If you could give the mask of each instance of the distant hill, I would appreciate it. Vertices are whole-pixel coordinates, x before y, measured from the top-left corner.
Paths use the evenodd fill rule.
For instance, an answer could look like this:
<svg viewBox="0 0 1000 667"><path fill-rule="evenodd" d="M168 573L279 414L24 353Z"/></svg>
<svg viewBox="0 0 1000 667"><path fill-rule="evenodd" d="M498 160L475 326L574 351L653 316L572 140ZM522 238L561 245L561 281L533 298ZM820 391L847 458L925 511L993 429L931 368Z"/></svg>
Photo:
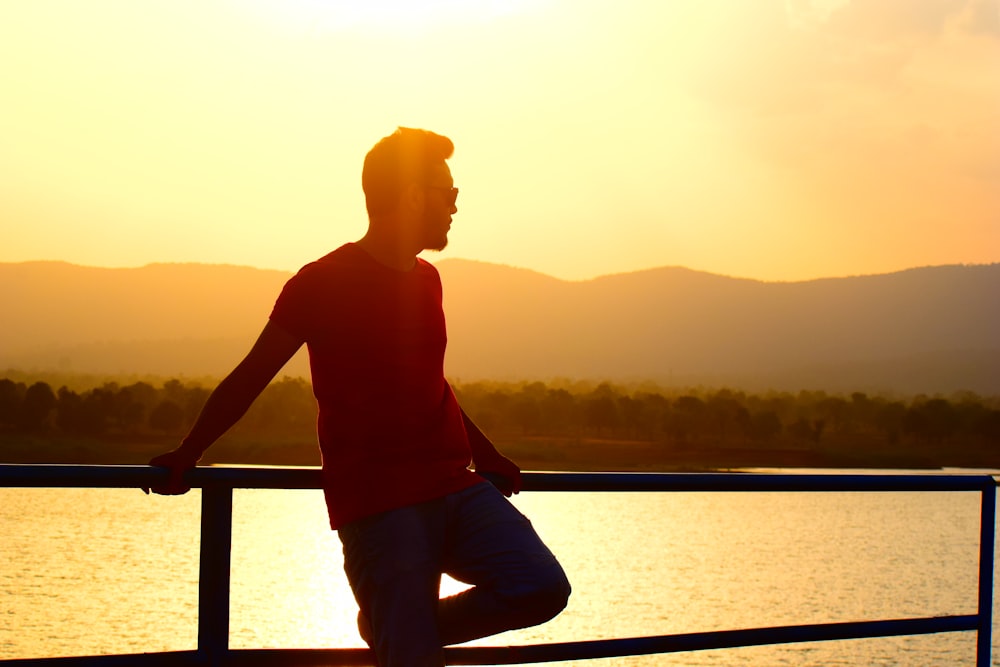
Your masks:
<svg viewBox="0 0 1000 667"><path fill-rule="evenodd" d="M449 332L448 375L459 380L571 378L625 382L651 380L667 386L731 386L753 390L765 389L932 393L967 390L1000 396L1000 265L923 267L890 274L780 283L731 278L671 266L571 283L523 269L450 258L437 263L444 283ZM268 316L274 300L289 273L230 266L176 264L127 269L90 268L56 262L0 263L0 368L108 373L149 373L170 376L222 376L242 357ZM285 369L290 375L308 374L302 353Z"/></svg>
<svg viewBox="0 0 1000 667"><path fill-rule="evenodd" d="M41 369L95 373L148 373L172 376L221 376L240 360L265 322L275 298L290 273L235 266L188 264L156 264L138 268L111 269L78 266L60 262L30 262L26 263L0 263L0 312L4 313L0 333L0 368ZM293 374L307 374L304 365Z"/></svg>

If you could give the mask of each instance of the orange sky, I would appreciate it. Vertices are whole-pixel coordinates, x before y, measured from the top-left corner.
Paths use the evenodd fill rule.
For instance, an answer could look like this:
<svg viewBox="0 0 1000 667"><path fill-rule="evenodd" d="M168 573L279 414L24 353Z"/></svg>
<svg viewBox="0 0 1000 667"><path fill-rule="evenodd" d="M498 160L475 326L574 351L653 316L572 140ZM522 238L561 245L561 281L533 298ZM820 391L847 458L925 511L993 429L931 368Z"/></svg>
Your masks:
<svg viewBox="0 0 1000 667"><path fill-rule="evenodd" d="M0 4L0 262L56 258L87 265L126 266L183 261L241 264L291 270L365 231L359 167L369 145L399 125L428 127L456 140L452 169L461 193L450 246L440 257L462 257L526 267L570 280L669 264L772 281L883 272L921 265L1000 262L1000 9L994 0L784 0L571 1L521 0L411 2L380 0L34 0Z"/></svg>

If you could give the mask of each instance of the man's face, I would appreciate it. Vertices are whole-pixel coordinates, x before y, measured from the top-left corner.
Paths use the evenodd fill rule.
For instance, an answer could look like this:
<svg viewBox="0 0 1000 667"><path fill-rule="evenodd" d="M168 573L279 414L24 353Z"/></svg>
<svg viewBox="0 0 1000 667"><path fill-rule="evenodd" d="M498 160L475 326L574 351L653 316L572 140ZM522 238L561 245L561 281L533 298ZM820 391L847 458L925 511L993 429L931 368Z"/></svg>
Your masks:
<svg viewBox="0 0 1000 667"><path fill-rule="evenodd" d="M452 216L458 211L454 201L457 195L450 170L445 162L441 162L431 173L427 183L424 187L425 193L425 202L422 223L422 241L424 249L442 250L447 246L448 240L447 236L451 226Z"/></svg>

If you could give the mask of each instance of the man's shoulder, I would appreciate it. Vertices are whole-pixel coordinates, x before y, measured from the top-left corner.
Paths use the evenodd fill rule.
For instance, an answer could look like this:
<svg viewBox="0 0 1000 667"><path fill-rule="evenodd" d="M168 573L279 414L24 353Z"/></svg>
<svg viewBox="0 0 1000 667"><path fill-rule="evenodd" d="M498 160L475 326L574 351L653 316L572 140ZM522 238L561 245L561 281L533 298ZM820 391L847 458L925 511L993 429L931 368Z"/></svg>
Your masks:
<svg viewBox="0 0 1000 667"><path fill-rule="evenodd" d="M416 257L416 270L424 274L438 276L438 271L434 265L421 257Z"/></svg>
<svg viewBox="0 0 1000 667"><path fill-rule="evenodd" d="M362 269L365 265L360 250L354 243L347 243L327 254L303 266L295 275L295 279L323 276L327 276L341 272Z"/></svg>
<svg viewBox="0 0 1000 667"><path fill-rule="evenodd" d="M303 266L300 272L306 270L311 270L334 269L338 267L360 264L364 258L363 251L354 243L346 243L323 256Z"/></svg>

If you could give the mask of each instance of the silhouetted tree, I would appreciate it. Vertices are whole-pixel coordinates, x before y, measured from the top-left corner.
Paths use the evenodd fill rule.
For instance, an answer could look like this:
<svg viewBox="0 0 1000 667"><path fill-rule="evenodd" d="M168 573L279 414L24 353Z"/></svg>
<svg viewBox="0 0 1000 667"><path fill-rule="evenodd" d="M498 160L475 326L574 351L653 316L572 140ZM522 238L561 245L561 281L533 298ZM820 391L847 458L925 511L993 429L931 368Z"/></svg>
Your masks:
<svg viewBox="0 0 1000 667"><path fill-rule="evenodd" d="M730 437L735 435L744 436L749 428L750 415L746 408L729 392L720 392L710 398L705 404L707 422L716 433L720 441L724 442Z"/></svg>
<svg viewBox="0 0 1000 667"><path fill-rule="evenodd" d="M605 435L607 431L611 431L619 426L621 419L618 408L616 391L607 383L601 383L583 403L583 410L587 427L594 430L598 435Z"/></svg>
<svg viewBox="0 0 1000 667"><path fill-rule="evenodd" d="M148 423L148 416L160 401L160 392L147 382L136 382L121 389L119 393L119 400L118 412L120 416L122 428L127 432L136 432L144 425Z"/></svg>
<svg viewBox="0 0 1000 667"><path fill-rule="evenodd" d="M159 393L157 389L148 383L140 381L122 388L122 394L127 394L132 402L141 404L148 413L159 401Z"/></svg>
<svg viewBox="0 0 1000 667"><path fill-rule="evenodd" d="M873 401L863 392L855 392L851 394L851 400L849 404L850 420L853 424L862 426L870 430L878 429L875 423L875 416L877 409L877 403Z"/></svg>
<svg viewBox="0 0 1000 667"><path fill-rule="evenodd" d="M962 440L970 444L974 441L982 439L985 431L984 425L988 424L992 410L982 403L978 396L968 394L959 396L958 400L952 403L957 423L955 433L963 436Z"/></svg>
<svg viewBox="0 0 1000 667"><path fill-rule="evenodd" d="M284 377L280 380L270 383L254 403L239 425L239 431L245 433L250 432L307 436L315 432L317 410L310 384L301 378ZM207 396L206 391L203 398L198 399L203 403Z"/></svg>
<svg viewBox="0 0 1000 667"><path fill-rule="evenodd" d="M483 428L502 430L509 430L511 422L508 415L511 398L509 393L497 390L491 390L483 396L477 416L477 423Z"/></svg>
<svg viewBox="0 0 1000 667"><path fill-rule="evenodd" d="M541 417L546 429L550 433L566 435L576 435L579 430L579 424L577 420L577 403L575 397L566 389L553 389L549 388L541 400L540 411Z"/></svg>
<svg viewBox="0 0 1000 667"><path fill-rule="evenodd" d="M778 393L761 396L752 395L747 397L744 404L752 415L768 411L774 412L782 424L790 424L800 416L797 411L797 399L789 393Z"/></svg>
<svg viewBox="0 0 1000 667"><path fill-rule="evenodd" d="M143 423L145 419L147 410L144 403L134 397L132 390L127 387L120 390L115 398L115 402L114 413L118 427L124 432L129 433L134 433Z"/></svg>
<svg viewBox="0 0 1000 667"><path fill-rule="evenodd" d="M184 410L181 406L171 399L164 399L154 407L149 417L149 426L153 429L168 434L177 434L183 426L185 417Z"/></svg>
<svg viewBox="0 0 1000 667"><path fill-rule="evenodd" d="M903 422L907 411L906 407L902 402L896 401L892 401L879 406L875 412L874 421L878 429L885 434L887 441L891 444L897 444L903 431Z"/></svg>
<svg viewBox="0 0 1000 667"><path fill-rule="evenodd" d="M84 434L88 431L84 425L86 415L81 396L77 393L64 386L57 391L56 418L56 425L63 433L74 435Z"/></svg>
<svg viewBox="0 0 1000 667"><path fill-rule="evenodd" d="M48 427L52 413L56 404L56 395L46 382L36 382L27 388L21 406L19 418L20 426L28 431L35 432L44 430Z"/></svg>
<svg viewBox="0 0 1000 667"><path fill-rule="evenodd" d="M513 421L513 425L517 427L523 435L527 435L537 433L540 427L542 420L542 414L538 402L533 398L525 396L518 396L512 402L510 408L510 416Z"/></svg>
<svg viewBox="0 0 1000 667"><path fill-rule="evenodd" d="M26 391L26 386L22 383L16 383L9 379L5 378L0 380L0 427L13 427L18 423L19 415L24 395Z"/></svg>
<svg viewBox="0 0 1000 667"><path fill-rule="evenodd" d="M809 420L805 418L799 418L788 427L788 431L794 438L804 441L810 441L817 444L821 439L825 430L826 422L820 419L814 420Z"/></svg>
<svg viewBox="0 0 1000 667"><path fill-rule="evenodd" d="M1000 410L992 409L987 411L979 418L974 426L973 434L989 442L1000 445Z"/></svg>
<svg viewBox="0 0 1000 667"><path fill-rule="evenodd" d="M838 397L826 397L819 402L816 406L816 413L825 426L828 425L837 433L844 433L850 431L851 423L851 409L850 404L842 398Z"/></svg>
<svg viewBox="0 0 1000 667"><path fill-rule="evenodd" d="M912 405L905 415L903 424L906 431L916 436L919 440L939 443L953 435L958 428L958 415L949 401L945 399L936 398Z"/></svg>
<svg viewBox="0 0 1000 667"><path fill-rule="evenodd" d="M782 428L782 424L776 412L772 410L765 410L751 415L749 422L748 433L749 437L756 441L761 441L770 440L778 436L781 432Z"/></svg>
<svg viewBox="0 0 1000 667"><path fill-rule="evenodd" d="M676 399L671 406L671 410L667 416L667 430L672 438L681 443L687 442L688 438L704 432L704 428L706 421L706 405L700 398L690 395L685 395Z"/></svg>
<svg viewBox="0 0 1000 667"><path fill-rule="evenodd" d="M619 417L619 421L626 437L633 439L637 437L642 427L642 414L643 406L642 402L630 396L619 396L616 402L616 411Z"/></svg>
<svg viewBox="0 0 1000 667"><path fill-rule="evenodd" d="M161 392L164 398L172 401L178 405L180 405L184 402L186 391L184 384L179 380L175 378L164 382Z"/></svg>
<svg viewBox="0 0 1000 667"><path fill-rule="evenodd" d="M665 416L669 411L669 401L660 393L644 392L635 396L635 399L641 403L641 409L638 418L638 424L640 435L651 441L659 440L662 436Z"/></svg>
<svg viewBox="0 0 1000 667"><path fill-rule="evenodd" d="M193 425L212 391L202 386L186 387L181 405L183 409L183 424L187 427Z"/></svg>

